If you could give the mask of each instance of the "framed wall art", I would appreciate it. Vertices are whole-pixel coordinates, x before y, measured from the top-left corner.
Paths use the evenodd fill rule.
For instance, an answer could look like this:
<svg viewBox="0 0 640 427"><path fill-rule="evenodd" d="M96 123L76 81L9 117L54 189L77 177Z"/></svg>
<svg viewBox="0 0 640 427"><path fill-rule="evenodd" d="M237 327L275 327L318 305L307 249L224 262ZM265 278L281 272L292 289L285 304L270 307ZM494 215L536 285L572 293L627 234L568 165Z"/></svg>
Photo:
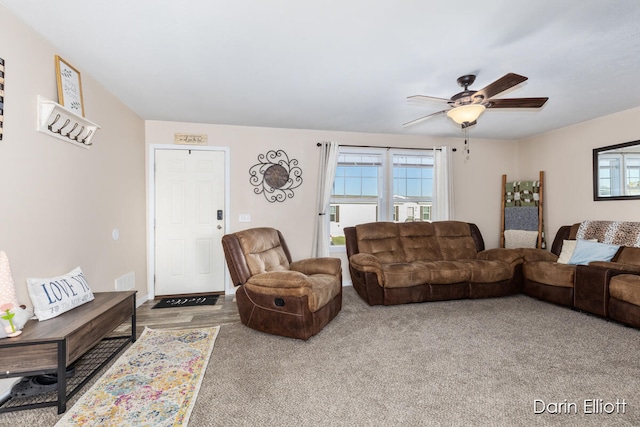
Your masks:
<svg viewBox="0 0 640 427"><path fill-rule="evenodd" d="M80 72L59 56L55 54L55 61L58 96L58 102L66 108L84 117L84 107L82 93L81 77Z"/></svg>
<svg viewBox="0 0 640 427"><path fill-rule="evenodd" d="M259 163L252 166L249 171L250 177L250 182L254 187L254 194L263 194L266 199L270 202L283 202L288 198L293 198L294 194L293 190L302 185L302 171L298 164L298 160L294 159L289 159L288 155L282 150L271 150L264 154L259 154L258 159Z"/></svg>

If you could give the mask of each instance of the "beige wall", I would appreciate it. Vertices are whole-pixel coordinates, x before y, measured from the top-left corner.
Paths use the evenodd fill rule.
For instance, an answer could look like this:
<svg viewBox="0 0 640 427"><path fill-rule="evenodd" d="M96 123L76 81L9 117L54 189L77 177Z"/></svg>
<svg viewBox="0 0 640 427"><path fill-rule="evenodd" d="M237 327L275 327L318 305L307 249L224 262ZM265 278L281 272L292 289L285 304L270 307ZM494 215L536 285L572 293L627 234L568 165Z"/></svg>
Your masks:
<svg viewBox="0 0 640 427"><path fill-rule="evenodd" d="M576 223L585 220L617 220L640 221L640 200L614 201L593 201L592 160L592 150L596 148L640 139L640 131L638 127L640 120L640 107L628 110L581 123L520 141L519 165L523 175L532 175L539 170L545 170L545 226L550 244L560 226Z"/></svg>
<svg viewBox="0 0 640 427"><path fill-rule="evenodd" d="M454 182L454 209L455 219L477 222L484 236L488 247L497 247L499 240L500 185L502 173L514 174L516 170L517 143L513 141L471 140L471 157L467 161L462 150L464 140L456 138L441 138L407 135L370 134L364 133L264 128L175 122L147 121L145 135L147 144L172 144L176 133L206 134L210 146L230 147L230 205L228 212L231 232L251 227L268 226L280 229L288 241L294 260L310 256L314 229L317 180L319 163L319 153L318 142L332 140L344 145L359 145L432 148L447 145L458 150L453 154ZM249 168L257 163L257 155L280 149L284 150L290 158L298 160L302 171L303 184L294 191L294 197L282 203L270 203L261 195L254 194L253 187L249 182ZM238 214L251 214L251 223L239 223ZM345 257L338 254L333 255L343 258L343 267L346 271Z"/></svg>
<svg viewBox="0 0 640 427"><path fill-rule="evenodd" d="M81 267L94 291L115 291L114 279L126 273L134 272L140 299L146 295L145 184L144 175L144 122L81 69L74 59L57 50L0 6L0 40L13 40L2 44L0 55L5 61L4 137L0 144L0 249L8 254L20 302L31 306L24 281L28 277L50 277L64 274L77 266ZM59 54L81 71L86 117L101 126L93 140L93 147L87 150L36 131L37 95L57 101L54 54ZM120 237L116 242L112 238L113 228L119 229Z"/></svg>
<svg viewBox="0 0 640 427"><path fill-rule="evenodd" d="M453 155L454 219L475 222L481 228L487 248L498 247L500 222L500 183L502 173L510 179L534 179L540 169L546 173L545 217L548 240L552 240L558 226L587 219L638 219L640 201L593 202L591 191L591 150L595 147L640 139L636 124L640 115L640 107L520 141L475 140L471 129L471 158L465 160L462 138L448 138L248 127L152 121L145 123L84 72L82 76L87 118L101 125L91 150L84 150L35 131L37 95L56 100L53 55L59 54L82 70L73 58L59 52L0 6L0 39L20 42L4 43L0 55L6 60L5 135L0 144L0 198L0 249L8 253L21 301L29 303L24 284L26 278L59 275L80 264L96 291L113 290L115 277L133 271L136 275L136 288L146 296L145 144L172 144L174 132L208 134L210 145L229 147L231 188L230 232L250 226L268 225L280 228L288 238L295 259L311 254L317 183L319 141L334 140L342 144L413 147L451 146L459 150ZM273 149L282 149L299 161L304 181L292 198L283 203L270 203L254 193L249 181L248 169L257 162L257 156ZM252 214L252 223L237 222L240 213ZM110 236L114 228L120 229L120 240L114 241Z"/></svg>

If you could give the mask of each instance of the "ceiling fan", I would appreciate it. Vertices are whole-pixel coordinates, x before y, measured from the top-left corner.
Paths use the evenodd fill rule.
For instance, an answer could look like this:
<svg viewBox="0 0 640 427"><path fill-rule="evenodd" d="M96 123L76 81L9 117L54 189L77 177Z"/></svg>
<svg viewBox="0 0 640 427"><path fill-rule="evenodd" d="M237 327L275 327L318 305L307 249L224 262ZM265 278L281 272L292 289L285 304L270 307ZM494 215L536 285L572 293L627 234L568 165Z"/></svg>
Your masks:
<svg viewBox="0 0 640 427"><path fill-rule="evenodd" d="M449 99L420 95L409 96L408 99L444 101L449 104L451 108L427 115L403 124L404 127L415 124L429 118L445 114L457 123L464 129L476 124L479 116L488 108L541 108L546 102L549 97L521 98L512 98L494 99L493 97L527 80L529 78L513 73L509 73L477 91L467 89L475 81L476 75L465 75L458 78L457 82L464 90L454 95Z"/></svg>

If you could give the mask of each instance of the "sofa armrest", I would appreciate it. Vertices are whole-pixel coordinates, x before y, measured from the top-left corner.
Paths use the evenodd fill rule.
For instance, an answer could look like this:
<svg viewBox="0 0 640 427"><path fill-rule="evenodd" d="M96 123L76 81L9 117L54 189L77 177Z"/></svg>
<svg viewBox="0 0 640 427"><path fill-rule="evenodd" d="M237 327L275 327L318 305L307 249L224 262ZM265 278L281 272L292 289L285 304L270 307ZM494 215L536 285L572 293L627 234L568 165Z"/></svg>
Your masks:
<svg viewBox="0 0 640 427"><path fill-rule="evenodd" d="M250 278L246 283L255 286L274 288L295 288L310 287L309 281L306 275L300 272L288 270L279 270L277 271L272 271L255 275Z"/></svg>
<svg viewBox="0 0 640 427"><path fill-rule="evenodd" d="M326 257L322 258L313 258L292 262L290 265L290 269L307 275L318 274L327 274L336 276L341 274L341 261L337 258Z"/></svg>
<svg viewBox="0 0 640 427"><path fill-rule="evenodd" d="M521 252L524 262L546 261L555 262L560 258L555 254L551 252L542 249L534 248L521 248L517 250Z"/></svg>
<svg viewBox="0 0 640 427"><path fill-rule="evenodd" d="M353 267L363 271L372 271L376 269L382 270L382 264L379 259L375 256L370 254L364 253L359 253L351 256L350 261Z"/></svg>
<svg viewBox="0 0 640 427"><path fill-rule="evenodd" d="M619 271L623 271L629 273L636 274L640 274L640 266L636 265L607 261L594 261L587 264L591 267L596 267L614 270Z"/></svg>
<svg viewBox="0 0 640 427"><path fill-rule="evenodd" d="M382 273L382 264L379 259L375 256L370 254L364 253L358 253L353 255L349 258L350 266L354 269L361 272L368 272L376 274L379 286L383 286L384 281L384 277Z"/></svg>
<svg viewBox="0 0 640 427"><path fill-rule="evenodd" d="M516 264L523 261L523 255L521 251L517 249L501 248L495 248L482 251L477 253L477 258L483 260L497 260L504 261L510 264Z"/></svg>

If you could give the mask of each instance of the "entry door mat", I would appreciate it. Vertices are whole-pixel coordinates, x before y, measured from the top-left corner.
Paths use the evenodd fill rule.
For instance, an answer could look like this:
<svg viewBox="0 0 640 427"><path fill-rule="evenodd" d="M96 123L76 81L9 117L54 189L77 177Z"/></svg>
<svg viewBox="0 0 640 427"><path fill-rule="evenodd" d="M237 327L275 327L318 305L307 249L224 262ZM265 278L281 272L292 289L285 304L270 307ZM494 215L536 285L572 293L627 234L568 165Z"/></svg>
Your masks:
<svg viewBox="0 0 640 427"><path fill-rule="evenodd" d="M125 352L58 422L55 427L70 426L186 426L196 400L220 327L216 327L175 330L158 330L146 328L138 340L129 347Z"/></svg>
<svg viewBox="0 0 640 427"><path fill-rule="evenodd" d="M210 305L215 305L218 300L219 295L198 295L200 296L186 297L177 297L163 298L157 303L151 309L162 308L185 307L191 306Z"/></svg>

